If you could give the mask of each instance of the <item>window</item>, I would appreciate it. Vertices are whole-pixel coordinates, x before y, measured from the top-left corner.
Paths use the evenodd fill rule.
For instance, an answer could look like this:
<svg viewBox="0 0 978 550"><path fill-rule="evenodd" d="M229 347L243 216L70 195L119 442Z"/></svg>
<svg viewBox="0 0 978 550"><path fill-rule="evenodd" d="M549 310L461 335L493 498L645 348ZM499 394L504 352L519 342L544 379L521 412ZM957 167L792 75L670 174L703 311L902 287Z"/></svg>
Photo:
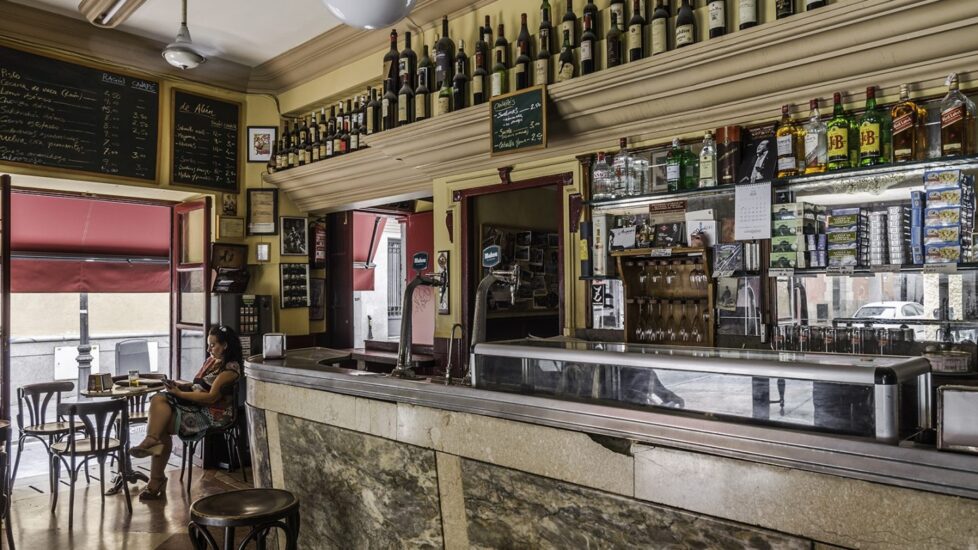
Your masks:
<svg viewBox="0 0 978 550"><path fill-rule="evenodd" d="M402 313L402 307L401 302L405 284L403 272L403 265L401 239L397 238L388 238L387 291L388 318L400 318Z"/></svg>

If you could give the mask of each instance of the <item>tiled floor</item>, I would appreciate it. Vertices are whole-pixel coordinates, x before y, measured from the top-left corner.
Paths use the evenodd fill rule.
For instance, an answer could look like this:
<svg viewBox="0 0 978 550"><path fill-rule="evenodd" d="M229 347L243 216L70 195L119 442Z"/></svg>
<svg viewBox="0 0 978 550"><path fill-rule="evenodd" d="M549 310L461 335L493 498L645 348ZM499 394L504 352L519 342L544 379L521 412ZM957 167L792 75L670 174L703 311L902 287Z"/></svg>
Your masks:
<svg viewBox="0 0 978 550"><path fill-rule="evenodd" d="M63 473L56 512L51 514L47 476L20 477L16 483L12 497L11 521L16 547L21 550L50 549L158 549L172 550L192 548L186 530L189 519L188 507L194 499L219 492L248 487L242 481L240 471L231 474L221 471L195 469L192 496L188 498L179 479L179 464L168 472L167 500L147 503L140 503L136 496L144 483L132 484L133 512L130 517L127 513L123 494L105 497L104 505L101 500L97 466L89 471L93 474L91 485L86 485L83 474L76 485L74 530L70 533L67 528L68 512L68 487ZM148 460L136 461L134 466L148 473ZM175 456L170 460L178 462L180 458Z"/></svg>

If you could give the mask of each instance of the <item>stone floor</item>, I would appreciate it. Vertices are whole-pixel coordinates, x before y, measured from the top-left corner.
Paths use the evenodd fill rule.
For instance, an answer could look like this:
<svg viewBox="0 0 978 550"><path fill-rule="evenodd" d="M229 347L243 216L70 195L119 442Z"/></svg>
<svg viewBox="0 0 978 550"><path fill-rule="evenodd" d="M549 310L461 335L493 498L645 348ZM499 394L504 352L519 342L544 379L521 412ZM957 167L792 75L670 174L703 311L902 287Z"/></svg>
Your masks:
<svg viewBox="0 0 978 550"><path fill-rule="evenodd" d="M67 530L68 500L68 487L63 474L56 513L51 514L47 475L26 477L19 475L12 494L11 524L17 549L146 549L175 550L192 549L186 530L189 519L189 506L192 501L203 496L251 486L243 483L240 472L230 474L224 471L195 469L191 497L187 497L179 478L179 456L171 459L166 501L140 503L136 497L144 483L130 484L133 498L133 514L128 516L123 495L106 497L103 505L101 498L97 467L90 469L92 476L91 484L87 486L82 475L76 485L74 529L72 533ZM148 473L148 459L134 462L134 467Z"/></svg>

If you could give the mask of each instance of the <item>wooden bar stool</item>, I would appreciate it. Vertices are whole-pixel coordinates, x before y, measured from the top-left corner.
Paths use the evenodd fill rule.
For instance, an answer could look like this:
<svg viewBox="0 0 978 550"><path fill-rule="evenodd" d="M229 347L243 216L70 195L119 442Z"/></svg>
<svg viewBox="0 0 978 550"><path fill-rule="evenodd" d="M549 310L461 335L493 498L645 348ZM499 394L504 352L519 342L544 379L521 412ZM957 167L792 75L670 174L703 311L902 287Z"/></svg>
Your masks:
<svg viewBox="0 0 978 550"><path fill-rule="evenodd" d="M188 526L189 535L196 550L221 550L207 527L224 528L224 550L233 550L235 527L247 527L251 530L238 546L238 550L243 550L252 540L259 550L265 550L267 536L277 528L282 530L286 537L286 550L297 550L300 521L299 512L299 500L291 493L285 490L256 488L226 492L198 499L190 507L191 522Z"/></svg>

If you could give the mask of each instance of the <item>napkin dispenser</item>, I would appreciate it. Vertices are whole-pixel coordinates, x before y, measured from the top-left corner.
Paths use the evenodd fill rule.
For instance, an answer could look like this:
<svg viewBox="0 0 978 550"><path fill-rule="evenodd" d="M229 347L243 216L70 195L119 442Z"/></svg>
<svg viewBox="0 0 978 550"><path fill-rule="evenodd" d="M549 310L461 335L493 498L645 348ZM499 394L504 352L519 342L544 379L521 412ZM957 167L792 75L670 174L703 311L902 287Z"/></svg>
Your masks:
<svg viewBox="0 0 978 550"><path fill-rule="evenodd" d="M263 335L263 359L280 359L286 357L286 337L284 333L267 333Z"/></svg>
<svg viewBox="0 0 978 550"><path fill-rule="evenodd" d="M939 387L937 391L938 411L938 448L942 450L948 450L978 453L978 387L948 385Z"/></svg>

